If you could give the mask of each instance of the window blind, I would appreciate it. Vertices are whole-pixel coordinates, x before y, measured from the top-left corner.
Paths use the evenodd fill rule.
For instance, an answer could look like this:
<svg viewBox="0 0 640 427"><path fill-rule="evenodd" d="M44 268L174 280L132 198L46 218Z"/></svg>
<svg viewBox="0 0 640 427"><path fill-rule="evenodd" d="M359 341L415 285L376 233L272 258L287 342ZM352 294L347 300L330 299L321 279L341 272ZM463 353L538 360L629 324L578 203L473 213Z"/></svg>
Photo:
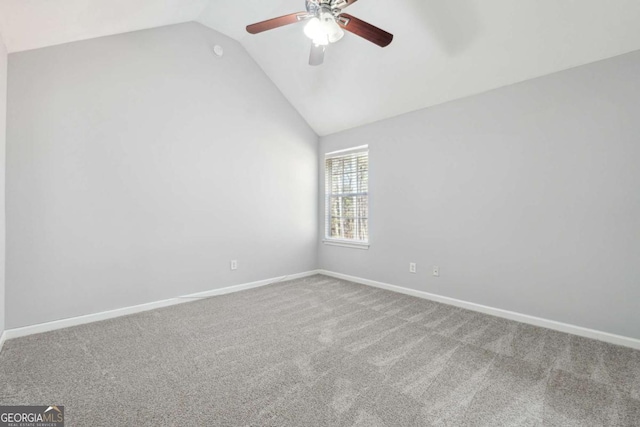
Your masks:
<svg viewBox="0 0 640 427"><path fill-rule="evenodd" d="M325 205L326 209L325 216L325 238L331 240L338 240L363 243L367 243L369 239L368 206L368 176L369 172L368 149L366 146L339 152L326 154L325 163Z"/></svg>

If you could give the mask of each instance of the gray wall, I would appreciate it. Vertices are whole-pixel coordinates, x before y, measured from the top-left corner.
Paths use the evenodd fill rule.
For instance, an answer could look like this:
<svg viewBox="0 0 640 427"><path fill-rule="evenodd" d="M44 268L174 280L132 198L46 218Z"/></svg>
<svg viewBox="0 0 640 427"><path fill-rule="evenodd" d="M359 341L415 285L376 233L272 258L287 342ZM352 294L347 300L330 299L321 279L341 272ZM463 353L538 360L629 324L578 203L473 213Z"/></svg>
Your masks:
<svg viewBox="0 0 640 427"><path fill-rule="evenodd" d="M320 268L630 337L640 338L640 56L637 52L322 138L319 154L360 144L370 144L370 183L371 247L369 251L319 245ZM408 273L408 262L418 262L418 274ZM439 265L441 278L431 276L432 265ZM320 195L325 194L321 172ZM325 201L320 197L320 214Z"/></svg>
<svg viewBox="0 0 640 427"><path fill-rule="evenodd" d="M5 169L6 123L7 63L8 58L6 48L0 35L0 336L5 329Z"/></svg>
<svg viewBox="0 0 640 427"><path fill-rule="evenodd" d="M7 327L12 328L107 310L314 269L316 265L317 183L317 137L238 43L198 24L190 23L11 54L9 58L7 169ZM211 50L217 42L225 48L224 58L215 57ZM229 260L238 259L239 270L230 272Z"/></svg>

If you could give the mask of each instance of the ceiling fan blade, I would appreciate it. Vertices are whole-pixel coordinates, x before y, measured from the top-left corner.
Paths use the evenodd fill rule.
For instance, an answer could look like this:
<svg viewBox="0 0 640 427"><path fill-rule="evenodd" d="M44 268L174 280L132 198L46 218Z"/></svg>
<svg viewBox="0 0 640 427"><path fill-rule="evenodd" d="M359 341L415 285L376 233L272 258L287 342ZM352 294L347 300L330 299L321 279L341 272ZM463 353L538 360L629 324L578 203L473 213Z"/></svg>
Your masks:
<svg viewBox="0 0 640 427"><path fill-rule="evenodd" d="M324 56L326 48L326 46L322 45L317 45L314 43L312 43L309 61L309 65L313 66L317 66L322 64L324 60Z"/></svg>
<svg viewBox="0 0 640 427"><path fill-rule="evenodd" d="M344 9L359 0L336 0L333 6L331 7L336 7L340 9Z"/></svg>
<svg viewBox="0 0 640 427"><path fill-rule="evenodd" d="M381 47L386 47L393 41L393 35L381 29L348 14L340 14L337 21L342 28L359 36Z"/></svg>
<svg viewBox="0 0 640 427"><path fill-rule="evenodd" d="M308 19L312 17L308 12L298 12L264 21L246 26L246 31L252 34L257 34L269 30L295 23Z"/></svg>

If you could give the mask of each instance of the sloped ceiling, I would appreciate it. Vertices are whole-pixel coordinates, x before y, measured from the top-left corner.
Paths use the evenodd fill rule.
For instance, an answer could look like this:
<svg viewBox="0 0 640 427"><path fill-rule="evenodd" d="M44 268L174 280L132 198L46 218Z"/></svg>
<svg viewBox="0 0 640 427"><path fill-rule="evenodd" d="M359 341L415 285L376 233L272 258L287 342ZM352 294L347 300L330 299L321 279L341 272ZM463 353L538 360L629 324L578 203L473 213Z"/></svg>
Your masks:
<svg viewBox="0 0 640 427"><path fill-rule="evenodd" d="M126 32L196 20L208 4L210 0L0 0L0 25L8 51L15 52Z"/></svg>
<svg viewBox="0 0 640 427"><path fill-rule="evenodd" d="M349 13L393 33L396 39L389 47L382 49L350 33L338 43L330 46L322 67L307 66L310 43L303 33L303 24L293 25L257 35L249 35L244 31L247 24L305 9L302 0L0 0L0 23L9 51L13 52L104 35L192 20L196 20L239 41L318 134L324 135L551 73L640 49L640 1L634 0L360 0L348 9Z"/></svg>

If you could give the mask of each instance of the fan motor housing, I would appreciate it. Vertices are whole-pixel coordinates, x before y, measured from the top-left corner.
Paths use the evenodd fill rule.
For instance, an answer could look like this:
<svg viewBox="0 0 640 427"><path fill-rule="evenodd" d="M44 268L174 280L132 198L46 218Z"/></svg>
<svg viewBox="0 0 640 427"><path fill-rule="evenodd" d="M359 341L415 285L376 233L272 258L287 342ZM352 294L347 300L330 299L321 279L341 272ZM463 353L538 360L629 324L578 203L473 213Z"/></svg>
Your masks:
<svg viewBox="0 0 640 427"><path fill-rule="evenodd" d="M343 0L306 0L306 9L309 13L317 16L322 10L326 10L335 13L340 11L339 5L346 2Z"/></svg>

